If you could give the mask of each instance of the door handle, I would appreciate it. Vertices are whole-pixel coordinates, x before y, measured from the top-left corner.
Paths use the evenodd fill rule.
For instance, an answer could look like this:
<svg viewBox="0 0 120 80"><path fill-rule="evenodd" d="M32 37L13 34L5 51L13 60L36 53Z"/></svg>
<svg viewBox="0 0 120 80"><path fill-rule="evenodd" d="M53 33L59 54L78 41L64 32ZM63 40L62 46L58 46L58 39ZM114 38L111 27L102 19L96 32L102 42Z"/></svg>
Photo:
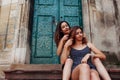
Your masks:
<svg viewBox="0 0 120 80"><path fill-rule="evenodd" d="M52 19L52 24L56 26L57 26L57 23L55 19L55 16L53 16Z"/></svg>

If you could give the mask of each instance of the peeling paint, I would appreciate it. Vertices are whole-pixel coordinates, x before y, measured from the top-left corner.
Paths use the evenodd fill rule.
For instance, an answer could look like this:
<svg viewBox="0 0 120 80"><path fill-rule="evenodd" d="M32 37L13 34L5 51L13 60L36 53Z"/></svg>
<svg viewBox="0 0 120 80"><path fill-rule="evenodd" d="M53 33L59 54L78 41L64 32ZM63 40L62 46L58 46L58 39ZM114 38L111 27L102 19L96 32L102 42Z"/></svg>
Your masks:
<svg viewBox="0 0 120 80"><path fill-rule="evenodd" d="M118 19L119 11L118 6L116 0L113 0L113 2L115 13L115 18Z"/></svg>
<svg viewBox="0 0 120 80"><path fill-rule="evenodd" d="M103 40L102 43L104 46L110 48L112 45L112 43L107 40Z"/></svg>
<svg viewBox="0 0 120 80"><path fill-rule="evenodd" d="M119 44L120 42L120 35L119 37Z"/></svg>
<svg viewBox="0 0 120 80"><path fill-rule="evenodd" d="M114 14L110 14L105 12L104 15L105 13L105 22L107 23L104 23L108 26L105 27L113 27L115 24Z"/></svg>
<svg viewBox="0 0 120 80"><path fill-rule="evenodd" d="M103 12L98 11L97 13L96 11L96 15L99 20L100 20L101 24L105 24L104 17L102 16L104 16ZM106 26L102 26L100 27L104 27Z"/></svg>

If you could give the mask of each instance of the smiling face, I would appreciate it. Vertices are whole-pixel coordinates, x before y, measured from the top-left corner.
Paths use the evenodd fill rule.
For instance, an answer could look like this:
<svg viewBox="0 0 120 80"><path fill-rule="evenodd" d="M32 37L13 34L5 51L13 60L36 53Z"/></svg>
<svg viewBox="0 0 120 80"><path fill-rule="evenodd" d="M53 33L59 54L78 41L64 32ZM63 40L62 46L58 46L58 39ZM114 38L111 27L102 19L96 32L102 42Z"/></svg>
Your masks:
<svg viewBox="0 0 120 80"><path fill-rule="evenodd" d="M75 35L75 39L79 41L82 41L83 37L83 33L81 29L79 29L81 28L77 29Z"/></svg>
<svg viewBox="0 0 120 80"><path fill-rule="evenodd" d="M70 32L70 36L69 34L70 38L74 39L73 40L73 46L76 42L81 41L82 43L83 44L87 44L88 40L87 42L87 39L84 34L83 29L79 26L73 26Z"/></svg>
<svg viewBox="0 0 120 80"><path fill-rule="evenodd" d="M61 25L61 29L64 35L65 34L69 34L70 30L70 26L65 22L64 21Z"/></svg>

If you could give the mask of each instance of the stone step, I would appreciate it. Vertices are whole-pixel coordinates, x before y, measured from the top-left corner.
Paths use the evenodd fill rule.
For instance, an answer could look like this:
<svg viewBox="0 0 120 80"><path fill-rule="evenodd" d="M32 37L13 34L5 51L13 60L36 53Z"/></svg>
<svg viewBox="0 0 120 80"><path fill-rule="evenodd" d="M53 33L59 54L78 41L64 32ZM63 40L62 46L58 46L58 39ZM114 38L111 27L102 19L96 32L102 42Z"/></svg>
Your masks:
<svg viewBox="0 0 120 80"><path fill-rule="evenodd" d="M113 79L111 80L120 80L120 68L110 68L109 70L108 68L108 73L109 73L111 78Z"/></svg>
<svg viewBox="0 0 120 80"><path fill-rule="evenodd" d="M5 75L5 79L10 80L21 80L25 79L30 80L45 80L43 79L50 80L62 80L62 65L58 64L14 64L12 65L11 65L10 69L6 70L4 70Z"/></svg>
<svg viewBox="0 0 120 80"><path fill-rule="evenodd" d="M23 79L28 80L62 80L62 65L58 64L14 64L8 69L4 70L5 76L6 79L9 80L25 80ZM109 73L111 78L113 79L111 80L120 80L120 68L118 67L114 68L107 68L108 73Z"/></svg>

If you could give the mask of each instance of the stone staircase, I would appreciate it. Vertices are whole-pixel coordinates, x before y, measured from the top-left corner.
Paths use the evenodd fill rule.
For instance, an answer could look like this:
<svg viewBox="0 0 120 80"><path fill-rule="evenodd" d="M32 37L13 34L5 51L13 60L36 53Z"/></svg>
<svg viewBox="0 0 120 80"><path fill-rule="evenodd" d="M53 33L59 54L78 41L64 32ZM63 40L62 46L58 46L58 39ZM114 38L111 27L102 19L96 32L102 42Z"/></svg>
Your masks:
<svg viewBox="0 0 120 80"><path fill-rule="evenodd" d="M5 75L5 79L10 80L62 80L62 65L58 64L14 64L12 65L11 65L10 69L6 70L4 70Z"/></svg>
<svg viewBox="0 0 120 80"><path fill-rule="evenodd" d="M108 73L109 73L111 78L113 79L111 80L120 80L120 68L110 68L112 69L108 69Z"/></svg>
<svg viewBox="0 0 120 80"><path fill-rule="evenodd" d="M11 65L11 67L5 70L4 71L5 75L5 79L0 79L1 80L62 80L62 65L58 64L15 64ZM120 67L116 67L112 68L107 68L108 72L110 75L112 79L113 80L120 80Z"/></svg>

